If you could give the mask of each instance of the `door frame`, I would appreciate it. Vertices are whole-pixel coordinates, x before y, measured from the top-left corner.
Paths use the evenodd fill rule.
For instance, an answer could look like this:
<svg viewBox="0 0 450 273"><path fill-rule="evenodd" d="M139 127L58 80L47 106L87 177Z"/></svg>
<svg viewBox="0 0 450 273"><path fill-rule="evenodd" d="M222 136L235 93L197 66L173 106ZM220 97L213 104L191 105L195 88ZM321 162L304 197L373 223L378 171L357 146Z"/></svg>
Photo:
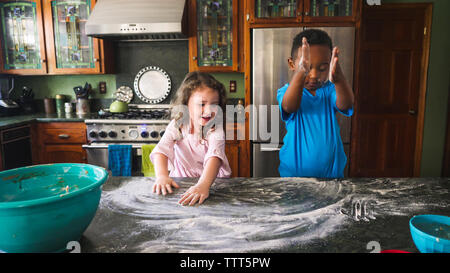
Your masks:
<svg viewBox="0 0 450 273"><path fill-rule="evenodd" d="M361 51L360 42L362 35L361 26L363 19L365 9L381 9L379 10L394 8L418 8L423 9L425 14L424 23L424 34L422 42L422 51L420 69L420 80L418 104L416 134L414 158L413 176L418 177L420 176L423 141L424 122L428 74L431 34L433 3L390 3L377 6L371 6L363 5L361 19L357 21L356 28L355 51L355 70L353 82L355 97L354 114L352 118L352 123L350 149L351 156L349 162L350 166L353 164L353 160L358 152L356 143L361 140L356 137L359 129L358 126L358 109L359 85L359 76L361 56ZM350 172L355 168L350 167ZM350 177L354 175L351 172Z"/></svg>

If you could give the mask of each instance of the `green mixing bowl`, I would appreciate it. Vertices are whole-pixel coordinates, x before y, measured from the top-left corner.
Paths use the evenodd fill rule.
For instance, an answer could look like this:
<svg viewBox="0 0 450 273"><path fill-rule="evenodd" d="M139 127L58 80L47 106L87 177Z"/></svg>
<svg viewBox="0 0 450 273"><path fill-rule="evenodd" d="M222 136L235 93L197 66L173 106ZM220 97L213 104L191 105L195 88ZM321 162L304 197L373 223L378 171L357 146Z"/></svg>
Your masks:
<svg viewBox="0 0 450 273"><path fill-rule="evenodd" d="M101 185L108 179L108 172L103 168L86 164L64 163L58 164L38 165L14 169L0 172L0 250L6 252L60 252L66 250L67 244L71 241L78 241L92 220L98 207L101 195Z"/></svg>

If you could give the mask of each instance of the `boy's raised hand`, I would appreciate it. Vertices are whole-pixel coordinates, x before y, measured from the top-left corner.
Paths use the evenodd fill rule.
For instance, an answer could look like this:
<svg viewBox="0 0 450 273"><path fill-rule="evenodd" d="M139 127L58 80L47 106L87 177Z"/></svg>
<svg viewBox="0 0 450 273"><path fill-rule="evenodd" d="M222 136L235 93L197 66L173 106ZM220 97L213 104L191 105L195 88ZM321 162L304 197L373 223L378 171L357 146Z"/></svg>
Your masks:
<svg viewBox="0 0 450 273"><path fill-rule="evenodd" d="M305 74L305 76L309 73L311 64L310 61L310 49L309 44L307 41L306 37L303 37L302 42L302 55L300 58L298 66L297 72L303 71Z"/></svg>
<svg viewBox="0 0 450 273"><path fill-rule="evenodd" d="M343 73L339 64L339 54L340 52L338 47L334 47L332 54L330 65L329 79L332 83L336 83L342 80L344 77Z"/></svg>

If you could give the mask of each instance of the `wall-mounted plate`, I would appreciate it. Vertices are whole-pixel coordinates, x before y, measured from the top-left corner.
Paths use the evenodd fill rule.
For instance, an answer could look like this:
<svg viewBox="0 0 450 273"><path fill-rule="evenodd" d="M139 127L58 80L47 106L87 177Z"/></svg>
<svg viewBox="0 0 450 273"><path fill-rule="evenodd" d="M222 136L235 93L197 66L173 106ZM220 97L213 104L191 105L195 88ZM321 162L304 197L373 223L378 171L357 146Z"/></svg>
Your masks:
<svg viewBox="0 0 450 273"><path fill-rule="evenodd" d="M147 103L154 104L160 103L167 98L170 93L171 89L171 80L167 72L160 67L152 66L147 66L139 71L135 78L134 83L134 90L138 97L143 101Z"/></svg>

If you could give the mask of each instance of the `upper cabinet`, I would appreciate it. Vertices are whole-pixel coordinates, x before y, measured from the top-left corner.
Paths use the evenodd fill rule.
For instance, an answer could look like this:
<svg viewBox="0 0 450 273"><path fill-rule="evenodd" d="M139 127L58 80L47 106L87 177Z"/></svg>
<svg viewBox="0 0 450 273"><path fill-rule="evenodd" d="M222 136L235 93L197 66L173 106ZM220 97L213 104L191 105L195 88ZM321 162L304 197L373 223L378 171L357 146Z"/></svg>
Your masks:
<svg viewBox="0 0 450 273"><path fill-rule="evenodd" d="M0 38L1 46L0 63L1 65L0 72L14 74L45 74L47 70L43 28L41 8L41 0L32 0L16 2L17 1L6 1L0 0L1 32Z"/></svg>
<svg viewBox="0 0 450 273"><path fill-rule="evenodd" d="M239 71L239 45L238 41L239 29L238 23L239 5L239 0L189 0L189 25L190 29L189 46L189 58L190 56L189 69L191 71L219 72L234 71Z"/></svg>
<svg viewBox="0 0 450 273"><path fill-rule="evenodd" d="M95 4L95 0L42 0L10 1L0 0L2 15L2 56L0 72L12 74L93 74L106 73L107 67L105 56L105 46L104 41L86 36L85 31L85 24Z"/></svg>
<svg viewBox="0 0 450 273"><path fill-rule="evenodd" d="M361 0L248 0L248 9L249 11L247 15L249 22L254 25L261 24L272 24L295 23L303 22L308 23L318 22L316 23L356 22L360 1Z"/></svg>

